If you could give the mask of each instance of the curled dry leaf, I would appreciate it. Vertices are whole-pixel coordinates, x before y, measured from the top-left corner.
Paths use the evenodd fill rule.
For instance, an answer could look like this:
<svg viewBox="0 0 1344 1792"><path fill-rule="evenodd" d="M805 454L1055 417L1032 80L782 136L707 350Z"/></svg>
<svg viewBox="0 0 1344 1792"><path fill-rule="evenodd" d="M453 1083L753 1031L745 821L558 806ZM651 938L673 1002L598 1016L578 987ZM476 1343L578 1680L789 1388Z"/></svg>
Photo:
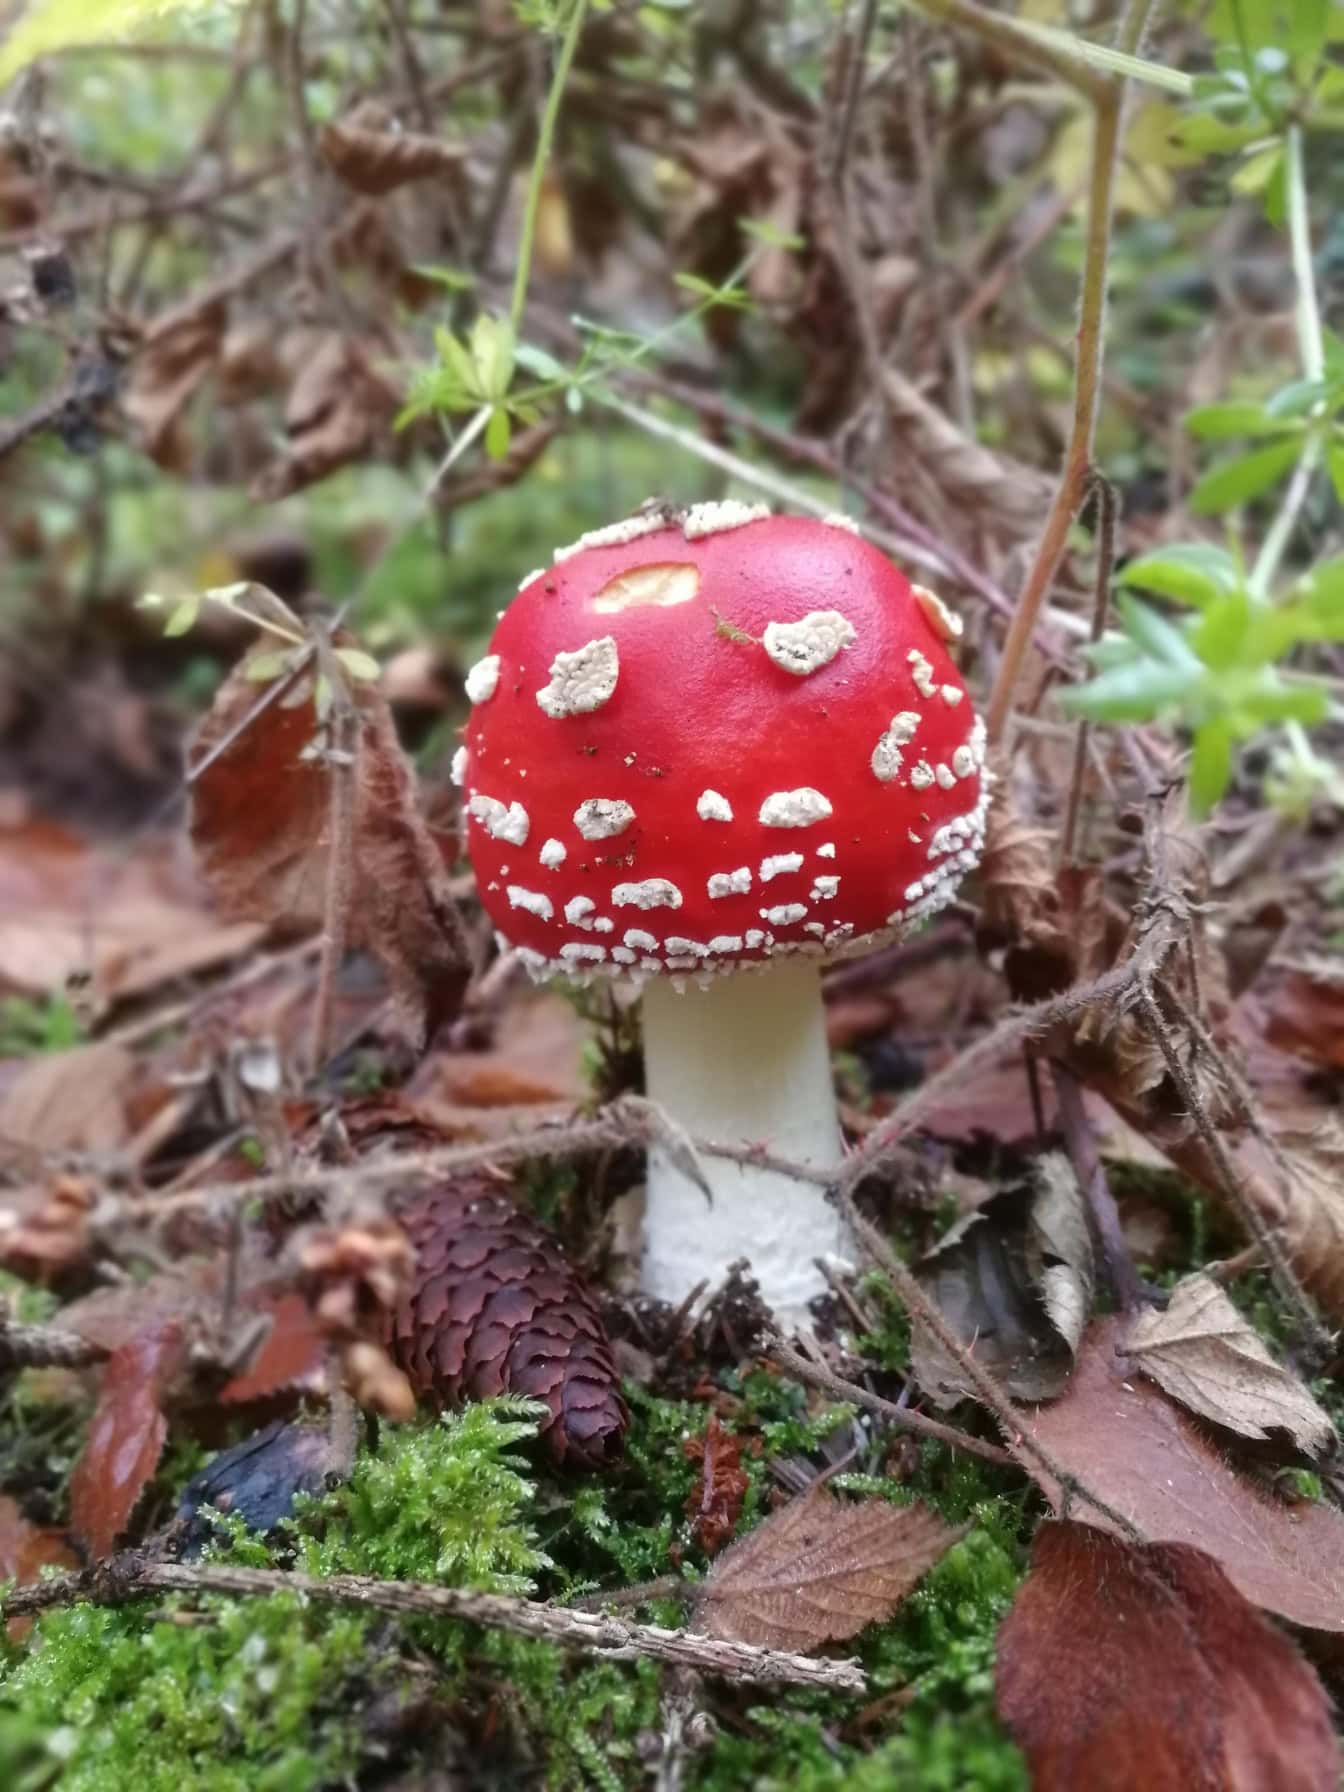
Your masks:
<svg viewBox="0 0 1344 1792"><path fill-rule="evenodd" d="M354 768L337 768L310 754L317 726L310 692L300 685L294 701L275 701L223 748L192 785L191 833L200 870L220 906L232 916L298 925L319 923L324 917L329 876L347 878L346 939L349 947L364 947L384 966L408 1031L417 1039L453 1009L465 980L465 967L454 945L458 926L443 860L417 808L412 771L400 747L386 702L371 681L350 682L357 713L357 747ZM197 768L223 744L255 706L263 688L237 671L221 688L190 753ZM334 868L330 850L331 782L338 775L354 778L351 865Z"/></svg>
<svg viewBox="0 0 1344 1792"><path fill-rule="evenodd" d="M1086 1335L1064 1396L1034 1413L1020 1412L1022 1433L1042 1446L1057 1467L1129 1522L1149 1541L1189 1543L1216 1558L1240 1592L1255 1604L1305 1626L1333 1632L1344 1632L1344 1516L1327 1503L1286 1503L1240 1475L1164 1392L1136 1375L1126 1375L1127 1360L1118 1354L1123 1332L1121 1320L1096 1320ZM1073 1490L1064 1490L1036 1458L1019 1456L1057 1511L1083 1512L1099 1528L1114 1529L1112 1522Z"/></svg>
<svg viewBox="0 0 1344 1792"><path fill-rule="evenodd" d="M398 396L390 381L378 372L368 349L352 338L333 332L326 334L301 367L291 386L284 413L288 447L279 459L263 469L254 482L252 495L261 502L273 502L302 489L364 455L391 421L398 407Z"/></svg>
<svg viewBox="0 0 1344 1792"><path fill-rule="evenodd" d="M1165 1311L1144 1311L1135 1321L1124 1344L1125 1351L1148 1376L1185 1407L1247 1437L1263 1439L1276 1429L1287 1432L1302 1451L1318 1455L1335 1438L1331 1421L1303 1383L1274 1360L1263 1341L1238 1311L1222 1287L1206 1274L1198 1273L1176 1283Z"/></svg>
<svg viewBox="0 0 1344 1792"><path fill-rule="evenodd" d="M466 156L465 148L429 135L375 127L372 121L354 117L325 125L319 134L318 145L322 158L345 185L362 194L378 197L405 184L457 168Z"/></svg>
<svg viewBox="0 0 1344 1792"><path fill-rule="evenodd" d="M1015 1399L1040 1400L1054 1398L1066 1384L1078 1342L1091 1312L1094 1282L1092 1245L1078 1184L1067 1161L1052 1153L1038 1161L1035 1189L1001 1194L953 1226L920 1266L919 1279L953 1329ZM912 1336L912 1363L918 1384L938 1406L949 1408L973 1392L962 1368L918 1322Z"/></svg>
<svg viewBox="0 0 1344 1792"><path fill-rule="evenodd" d="M168 1430L162 1402L184 1359L184 1334L181 1325L170 1323L148 1329L112 1353L104 1367L98 1400L80 1457L74 1467L70 1486L71 1520L75 1532L95 1560L110 1554L157 1466Z"/></svg>
<svg viewBox="0 0 1344 1792"><path fill-rule="evenodd" d="M227 305L220 299L203 305L193 304L170 313L151 326L133 362L122 405L143 451L162 466L179 468L176 425L191 398L207 378L218 357L227 320Z"/></svg>
<svg viewBox="0 0 1344 1792"><path fill-rule="evenodd" d="M1315 1673L1286 1637L1257 1613L1209 1556L1189 1545L1129 1543L1082 1524L1063 1522L1043 1525L1035 1542L1030 1570L999 1633L996 1672L998 1712L1029 1760L1033 1792L1223 1792L1274 1788L1274 1792L1335 1792L1342 1764L1325 1695Z"/></svg>
<svg viewBox="0 0 1344 1792"><path fill-rule="evenodd" d="M695 1610L696 1628L716 1638L804 1652L855 1636L869 1624L889 1617L921 1578L963 1534L921 1504L898 1506L876 1498L847 1504L816 1485L811 1491L775 1512L720 1556L698 1595Z"/></svg>
<svg viewBox="0 0 1344 1792"><path fill-rule="evenodd" d="M481 1176L463 1177L401 1200L396 1213L417 1251L416 1285L396 1313L390 1347L418 1393L445 1405L511 1393L542 1401L550 1410L540 1430L555 1460L569 1466L598 1468L620 1456L629 1415L621 1395L618 1371L598 1306L551 1232L502 1193L498 1183Z"/></svg>
<svg viewBox="0 0 1344 1792"><path fill-rule="evenodd" d="M724 1429L717 1415L711 1413L703 1438L688 1439L684 1445L685 1456L701 1465L696 1483L686 1500L685 1511L691 1522L691 1537L707 1555L716 1555L730 1539L738 1521L750 1480L741 1465L742 1440Z"/></svg>

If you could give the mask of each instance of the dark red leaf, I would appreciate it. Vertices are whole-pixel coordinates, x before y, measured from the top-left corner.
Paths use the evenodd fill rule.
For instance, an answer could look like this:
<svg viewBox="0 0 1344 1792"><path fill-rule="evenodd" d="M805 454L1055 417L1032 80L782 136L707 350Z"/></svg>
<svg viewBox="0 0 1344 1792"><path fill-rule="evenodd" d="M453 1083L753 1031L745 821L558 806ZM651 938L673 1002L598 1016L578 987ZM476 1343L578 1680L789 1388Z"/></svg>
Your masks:
<svg viewBox="0 0 1344 1792"><path fill-rule="evenodd" d="M71 1477L71 1519L75 1531L95 1560L108 1555L127 1526L138 1499L157 1466L168 1429L161 1400L183 1359L184 1341L181 1325L170 1323L146 1331L112 1353L104 1369L99 1397L82 1452Z"/></svg>
<svg viewBox="0 0 1344 1792"><path fill-rule="evenodd" d="M1285 1636L1243 1599L1213 1558L1186 1544L1134 1544L1076 1522L1046 1523L1037 1536L1030 1572L999 1635L996 1679L999 1713L1028 1757L1035 1792L1335 1792L1342 1764L1325 1696L1314 1672Z"/></svg>

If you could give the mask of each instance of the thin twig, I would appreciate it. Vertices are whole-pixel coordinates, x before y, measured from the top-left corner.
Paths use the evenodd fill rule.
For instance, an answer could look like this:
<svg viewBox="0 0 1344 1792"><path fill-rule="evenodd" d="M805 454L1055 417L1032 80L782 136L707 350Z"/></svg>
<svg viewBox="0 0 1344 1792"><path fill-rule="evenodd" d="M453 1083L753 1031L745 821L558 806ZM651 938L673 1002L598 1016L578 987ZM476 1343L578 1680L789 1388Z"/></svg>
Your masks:
<svg viewBox="0 0 1344 1792"><path fill-rule="evenodd" d="M1090 477L1104 353L1104 328L1115 180L1118 169L1127 84L1122 76L1102 77L1090 69L1083 90L1090 93L1095 106L1086 234L1076 342L1073 412L1069 439L1059 483L1005 643L987 715L989 741L1000 740L1041 608L1063 558L1072 522ZM1117 37L1118 48L1133 50L1141 39L1155 0L1130 0Z"/></svg>
<svg viewBox="0 0 1344 1792"><path fill-rule="evenodd" d="M766 1338L766 1350L792 1377L838 1401L857 1405L879 1416L892 1426L948 1445L1000 1466L1011 1467L1018 1466L1016 1459L1010 1452L990 1442L972 1436L908 1407L900 1406L804 1357L777 1335Z"/></svg>
<svg viewBox="0 0 1344 1792"><path fill-rule="evenodd" d="M841 1188L837 1197L851 1232L876 1268L882 1271L911 1318L923 1324L963 1372L976 1396L998 1423L1011 1452L1023 1466L1034 1470L1059 1487L1064 1498L1076 1497L1102 1515L1125 1536L1137 1542L1145 1539L1132 1521L1091 1490L1052 1456L1025 1427L1023 1417L1007 1394L952 1329L942 1312L876 1228L859 1211L851 1195Z"/></svg>
<svg viewBox="0 0 1344 1792"><path fill-rule="evenodd" d="M1123 1233L1123 1228L1082 1098L1082 1089L1071 1070L1056 1059L1050 1065L1058 1103L1061 1127L1072 1166L1095 1226L1110 1284L1120 1311L1130 1314L1142 1305L1142 1288Z"/></svg>
<svg viewBox="0 0 1344 1792"><path fill-rule="evenodd" d="M1094 472L1092 490L1097 513L1096 561L1094 579L1094 598L1090 642L1093 646L1100 641L1105 631L1115 550L1118 503L1118 493L1109 480ZM1059 850L1059 863L1065 866L1073 862L1084 774L1087 758L1090 724L1085 716L1078 719L1074 756L1065 819Z"/></svg>
<svg viewBox="0 0 1344 1792"><path fill-rule="evenodd" d="M95 1570L56 1578L13 1591L0 1605L0 1617L20 1616L83 1599L115 1604L163 1591L256 1597L296 1594L321 1603L347 1604L400 1617L423 1615L452 1618L577 1649L611 1660L655 1659L731 1680L753 1684L783 1684L861 1693L866 1690L866 1677L857 1661L816 1658L511 1597L412 1581L391 1581L351 1575L324 1577L279 1571L153 1561L135 1552L125 1552Z"/></svg>

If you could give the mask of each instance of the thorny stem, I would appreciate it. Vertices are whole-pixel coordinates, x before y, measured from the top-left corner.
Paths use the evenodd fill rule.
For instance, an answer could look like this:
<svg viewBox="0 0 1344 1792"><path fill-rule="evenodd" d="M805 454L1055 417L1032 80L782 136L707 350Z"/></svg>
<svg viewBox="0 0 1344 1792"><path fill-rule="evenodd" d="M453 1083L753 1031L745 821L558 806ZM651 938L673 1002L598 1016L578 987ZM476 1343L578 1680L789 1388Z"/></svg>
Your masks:
<svg viewBox="0 0 1344 1792"><path fill-rule="evenodd" d="M516 330L521 323L526 299L542 185L549 161L560 107L587 9L587 0L574 0L543 112L536 151L531 167L520 236L519 251L510 306L510 321Z"/></svg>
<svg viewBox="0 0 1344 1792"><path fill-rule="evenodd" d="M1062 561L1072 523L1090 477L1104 352L1104 327L1115 179L1118 166L1127 82L1120 76L1101 78L1088 66L1086 83L1074 82L1094 100L1094 127L1088 197L1087 224L1076 344L1073 413L1064 466L1045 526L1008 632L987 715L988 737L992 744L1001 738L1041 606ZM1139 44L1156 0L1132 0L1118 32L1118 48L1129 52Z"/></svg>
<svg viewBox="0 0 1344 1792"><path fill-rule="evenodd" d="M1286 214L1296 289L1295 319L1303 376L1316 382L1324 378L1325 360L1321 318L1315 284L1301 127L1294 123L1287 128L1284 149ZM1252 595L1266 599L1325 449L1320 426L1308 430L1301 454L1279 510L1263 542L1248 582ZM1311 415L1317 418L1323 406L1319 400Z"/></svg>
<svg viewBox="0 0 1344 1792"><path fill-rule="evenodd" d="M426 1615L456 1619L577 1648L613 1661L646 1657L752 1684L787 1684L863 1693L867 1682L858 1661L813 1657L546 1604L521 1598L411 1581L392 1581L352 1575L317 1576L280 1571L154 1561L129 1550L92 1571L53 1578L12 1592L0 1604L0 1620L84 1598L109 1604L145 1597L156 1591L253 1596L294 1594L323 1603L347 1604L400 1616Z"/></svg>

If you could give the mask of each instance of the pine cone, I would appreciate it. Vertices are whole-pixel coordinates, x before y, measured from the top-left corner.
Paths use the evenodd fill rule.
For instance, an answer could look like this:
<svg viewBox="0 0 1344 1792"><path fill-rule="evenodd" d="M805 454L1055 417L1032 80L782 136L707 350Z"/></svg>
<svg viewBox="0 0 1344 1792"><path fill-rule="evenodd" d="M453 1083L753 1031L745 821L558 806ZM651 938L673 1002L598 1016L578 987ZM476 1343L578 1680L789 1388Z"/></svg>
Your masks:
<svg viewBox="0 0 1344 1792"><path fill-rule="evenodd" d="M397 1216L418 1255L412 1293L396 1308L388 1347L419 1394L442 1405L512 1393L543 1401L551 1411L540 1429L556 1462L573 1467L598 1468L620 1456L629 1414L619 1391L618 1371L598 1308L551 1233L483 1177L465 1177L399 1202Z"/></svg>

